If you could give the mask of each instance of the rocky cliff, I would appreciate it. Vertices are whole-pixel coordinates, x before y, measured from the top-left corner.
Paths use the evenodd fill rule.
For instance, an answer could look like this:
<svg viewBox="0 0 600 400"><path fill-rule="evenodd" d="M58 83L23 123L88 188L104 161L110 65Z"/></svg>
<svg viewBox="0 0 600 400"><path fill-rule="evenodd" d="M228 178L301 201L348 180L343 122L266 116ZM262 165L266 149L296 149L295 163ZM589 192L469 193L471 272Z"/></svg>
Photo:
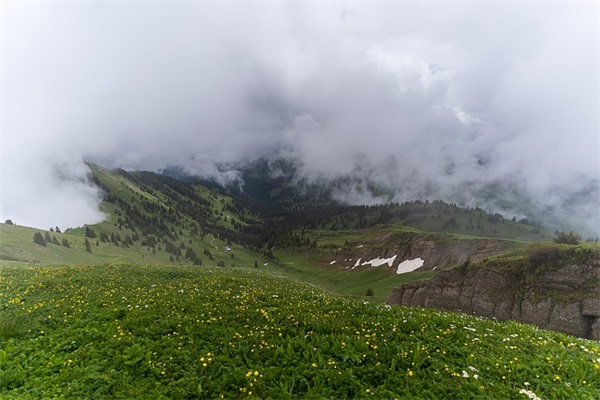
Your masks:
<svg viewBox="0 0 600 400"><path fill-rule="evenodd" d="M485 260L477 264L468 263L436 274L431 280L408 283L394 289L389 300L390 304L429 307L469 313L501 320L513 320L534 324L546 329L558 331L580 337L600 340L600 251L597 246L563 246L546 244L532 246L523 255Z"/></svg>
<svg viewBox="0 0 600 400"><path fill-rule="evenodd" d="M452 265L464 263L468 261L476 262L488 257L499 254L516 245L513 241L497 239L485 239L463 238L447 234L430 233L430 234L405 232L401 233L388 233L360 243L349 243L343 247L337 248L326 257L332 260L336 260L338 264L351 267L355 265L357 260L365 261L377 258L386 259L396 256L394 267L403 261L418 258L424 259L424 263L419 271L440 270Z"/></svg>

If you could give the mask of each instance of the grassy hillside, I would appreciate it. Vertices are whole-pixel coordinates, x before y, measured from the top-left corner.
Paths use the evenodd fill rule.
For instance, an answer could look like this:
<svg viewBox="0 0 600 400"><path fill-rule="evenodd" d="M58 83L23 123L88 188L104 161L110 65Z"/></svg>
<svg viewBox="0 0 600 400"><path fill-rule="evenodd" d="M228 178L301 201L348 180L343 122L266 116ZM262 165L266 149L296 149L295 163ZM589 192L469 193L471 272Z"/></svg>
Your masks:
<svg viewBox="0 0 600 400"><path fill-rule="evenodd" d="M552 235L528 221L513 221L476 209L465 209L439 202L419 202L372 207L352 207L328 204L316 208L291 203L274 210L255 204L243 195L196 183L188 183L149 172L111 171L91 164L94 181L104 190L105 222L57 232L0 223L0 398L240 398L244 397L397 398L528 398L600 398L600 348L598 344L513 323L498 323L452 313L381 305L394 287L406 281L431 277L431 272L396 275L392 268L348 268L330 261L348 249L360 249L367 254L385 253L407 232L424 240L453 244L488 237L507 242L505 248L516 252L487 262L522 259L526 242L548 240ZM294 199L293 190L283 198Z"/></svg>
<svg viewBox="0 0 600 400"><path fill-rule="evenodd" d="M306 209L299 213L305 213L304 219L308 221L307 227L334 230L362 229L382 225L395 225L409 227L424 231L460 234L473 237L492 238L499 238L530 241L544 241L553 238L554 234L543 228L541 224L524 219L518 220L514 218L508 219L497 213L490 213L478 208L465 208L439 201L414 201L416 202L395 203L373 206L326 206Z"/></svg>
<svg viewBox="0 0 600 400"><path fill-rule="evenodd" d="M329 263L336 249L359 243L365 252L378 251L395 245L388 239L398 233L406 232L427 235L432 231L450 232L450 236L434 239L464 241L482 237L513 238L509 248L522 248L524 241L540 240L550 235L544 230L477 209L464 209L440 202L419 202L370 207L363 206L355 207L327 204L314 208L301 202L271 209L247 199L243 193L227 192L214 186L188 183L150 172L111 170L90 164L93 180L105 192L101 208L107 217L105 221L95 225L69 229L62 233L42 231L24 227L0 224L0 265L29 264L55 265L60 264L86 265L116 262L186 265L190 264L234 267L268 264L267 269L274 269L319 285L323 288L350 296L364 297L368 289L375 293L371 300L384 301L394 286L407 280L427 278L431 273L397 276L392 269L345 270ZM33 243L33 235L38 232L50 239L45 246ZM65 239L70 247L62 246Z"/></svg>
<svg viewBox="0 0 600 400"><path fill-rule="evenodd" d="M215 189L185 184L170 178L147 172L113 171L90 164L94 180L102 189L105 196L100 208L106 214L106 220L98 224L71 229L61 233L40 230L12 225L0 224L0 264L95 264L109 262L156 263L180 265L203 264L229 266L250 266L263 256L247 247L247 237L239 233L239 227L255 220L256 216L236 203L233 199ZM50 239L45 246L33 243L33 235L37 232ZM69 247L63 246L63 240L67 240ZM88 249L85 244L86 239L90 244Z"/></svg>
<svg viewBox="0 0 600 400"><path fill-rule="evenodd" d="M107 262L126 262L141 263L148 262L165 264L169 262L168 254L154 253L144 248L138 247L125 248L105 243L100 243L96 247L96 240L91 239L91 252L87 251L84 243L85 237L81 234L48 232L32 228L0 224L0 237L2 244L0 248L0 265L9 265L20 264L24 265L39 264L45 265L72 264L95 264ZM58 245L50 241L45 246L33 243L33 236L37 231L43 235L47 233L52 238L56 237ZM67 240L69 247L62 245L63 240Z"/></svg>
<svg viewBox="0 0 600 400"><path fill-rule="evenodd" d="M527 398L529 392L546 399L597 399L600 395L600 345L516 323L498 323L464 315L427 310L383 306L345 300L294 280L251 269L113 265L90 267L0 267L0 398L268 398L310 397L315 398Z"/></svg>
<svg viewBox="0 0 600 400"><path fill-rule="evenodd" d="M308 282L330 292L337 293L349 298L366 300L378 303L385 303L390 295L393 288L405 282L429 278L434 274L430 272L415 272L398 275L388 268L384 267L378 268L367 268L351 270L324 263L319 253L300 253L289 251L279 251L275 253L281 262L260 267L265 270L281 273ZM368 296L367 290L372 291Z"/></svg>
<svg viewBox="0 0 600 400"><path fill-rule="evenodd" d="M115 232L123 237L133 233L124 229L120 230L107 222L89 227L96 232L97 238L87 238L90 243L90 251L86 250L84 228L73 229L63 233L50 232L33 228L12 225L0 224L0 265L88 265L111 262L167 264L172 265L189 265L194 263L182 255L175 258L172 253L167 251L164 243L157 243L152 246L144 246L139 239L130 245L123 245L122 241L117 243L100 241L99 234L108 232L108 236ZM262 256L252 252L239 245L227 243L208 234L203 240L195 238L183 238L176 242L178 247L183 243L187 247L192 248L213 266L220 262L227 266L252 266L255 259ZM52 238L56 237L58 245L50 241L44 246L34 243L32 238L37 231L43 235L47 234ZM208 250L213 257L212 261L202 253L204 249ZM68 240L69 248L62 244L63 240ZM225 247L229 247L231 251L225 252Z"/></svg>

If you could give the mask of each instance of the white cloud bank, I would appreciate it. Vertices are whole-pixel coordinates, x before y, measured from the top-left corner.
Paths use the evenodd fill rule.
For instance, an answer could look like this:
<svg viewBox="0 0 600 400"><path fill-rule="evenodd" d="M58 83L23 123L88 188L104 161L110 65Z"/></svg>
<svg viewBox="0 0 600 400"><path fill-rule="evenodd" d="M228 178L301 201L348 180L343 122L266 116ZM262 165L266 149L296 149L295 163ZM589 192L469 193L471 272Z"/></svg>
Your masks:
<svg viewBox="0 0 600 400"><path fill-rule="evenodd" d="M260 3L16 2L2 4L2 125L0 218L32 226L73 226L97 221L97 192L84 181L84 158L111 167L156 170L173 165L195 174L235 179L235 170L222 177L217 165L242 163L266 156L293 159L304 177L318 179L353 178L336 196L348 202L377 201L365 189L368 183L394 189L393 199L437 198L521 214L536 213L568 219L590 231L600 228L598 92L598 3L437 2L433 3Z"/></svg>

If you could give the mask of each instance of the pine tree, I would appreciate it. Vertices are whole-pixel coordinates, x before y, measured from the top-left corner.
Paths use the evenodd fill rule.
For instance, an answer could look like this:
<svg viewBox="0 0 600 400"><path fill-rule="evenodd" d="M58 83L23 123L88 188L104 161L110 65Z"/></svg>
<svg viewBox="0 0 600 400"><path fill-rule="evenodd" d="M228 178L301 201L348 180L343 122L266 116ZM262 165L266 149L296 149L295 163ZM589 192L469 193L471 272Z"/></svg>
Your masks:
<svg viewBox="0 0 600 400"><path fill-rule="evenodd" d="M85 245L86 251L91 252L91 245L88 239L86 238L84 243Z"/></svg>
<svg viewBox="0 0 600 400"><path fill-rule="evenodd" d="M33 236L33 242L40 245L45 246L46 246L46 242L44 238L40 232L35 232Z"/></svg>
<svg viewBox="0 0 600 400"><path fill-rule="evenodd" d="M94 230L89 227L86 226L85 232L85 236L89 238L96 238L97 236Z"/></svg>

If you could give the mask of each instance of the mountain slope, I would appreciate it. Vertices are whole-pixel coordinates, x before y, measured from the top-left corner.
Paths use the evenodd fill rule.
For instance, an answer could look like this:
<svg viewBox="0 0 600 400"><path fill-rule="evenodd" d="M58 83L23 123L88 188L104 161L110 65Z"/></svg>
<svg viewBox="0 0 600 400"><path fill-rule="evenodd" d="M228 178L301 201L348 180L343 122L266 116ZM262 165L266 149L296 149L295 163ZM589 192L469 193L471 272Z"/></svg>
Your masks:
<svg viewBox="0 0 600 400"><path fill-rule="evenodd" d="M94 264L108 262L211 265L264 268L285 272L344 294L363 297L370 292L372 300L385 301L394 286L400 283L430 276L430 271L443 269L450 265L479 260L494 254L523 247L526 241L547 239L551 234L538 226L532 226L477 209L466 209L439 201L367 206L351 206L327 202L315 206L314 196L303 197L296 193L297 186L283 178L273 184L277 192L277 184L285 184L286 197L264 205L244 192L143 171L110 170L90 164L93 180L105 194L101 207L107 219L96 225L70 229L62 233L38 231L42 235L51 234L46 247L32 242L37 230L2 224L0 232L4 246L0 250L1 263L78 264ZM425 260L421 269L398 276L398 264L417 258ZM393 258L394 262L376 269L364 264L369 260ZM61 245L63 238L70 244L69 249Z"/></svg>
<svg viewBox="0 0 600 400"><path fill-rule="evenodd" d="M75 264L94 264L108 262L124 262L170 264L203 264L235 266L252 266L261 255L247 248L249 236L242 233L240 227L252 221L255 217L232 199L214 189L186 184L171 178L148 172L113 171L90 164L93 180L105 192L101 208L106 216L106 220L98 224L71 229L58 233L5 224L0 225L1 240L0 259L4 263ZM33 243L33 238L36 232L49 237L45 245ZM69 248L62 245L63 239L69 243Z"/></svg>

